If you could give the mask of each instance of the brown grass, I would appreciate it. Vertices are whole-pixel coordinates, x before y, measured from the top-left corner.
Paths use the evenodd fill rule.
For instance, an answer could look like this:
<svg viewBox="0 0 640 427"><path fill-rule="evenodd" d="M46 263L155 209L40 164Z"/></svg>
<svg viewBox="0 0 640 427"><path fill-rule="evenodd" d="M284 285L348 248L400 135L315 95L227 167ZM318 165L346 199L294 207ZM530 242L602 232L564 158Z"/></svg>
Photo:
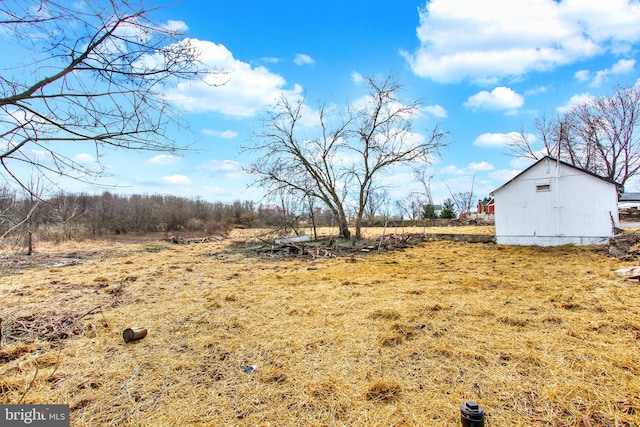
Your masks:
<svg viewBox="0 0 640 427"><path fill-rule="evenodd" d="M186 245L115 245L92 249L74 244L72 251L85 254L80 261L63 267L49 261L45 266L5 270L0 277L1 312L6 343L0 353L0 403L69 403L72 426L122 425L127 426L227 425L318 426L400 426L459 425L460 404L475 399L488 413L487 425L504 426L640 426L640 289L637 283L613 277L612 270L634 264L610 258L594 248L523 248L438 241L403 250L344 258L264 260L237 252L246 237L234 233L228 241ZM121 331L134 325L148 328L147 338L125 345ZM32 335L13 339L18 319L33 319ZM40 247L39 251L64 255L64 248ZM249 364L258 367L254 372L243 372Z"/></svg>

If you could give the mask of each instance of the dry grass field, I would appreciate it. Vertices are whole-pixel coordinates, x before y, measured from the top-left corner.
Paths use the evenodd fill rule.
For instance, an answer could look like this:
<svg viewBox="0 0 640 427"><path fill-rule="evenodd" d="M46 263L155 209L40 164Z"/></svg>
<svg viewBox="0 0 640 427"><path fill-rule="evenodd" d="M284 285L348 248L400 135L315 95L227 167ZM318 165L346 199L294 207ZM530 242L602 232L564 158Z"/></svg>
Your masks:
<svg viewBox="0 0 640 427"><path fill-rule="evenodd" d="M0 403L69 403L72 426L459 426L459 405L475 399L487 412L486 426L640 426L640 285L614 276L613 270L635 264L611 258L597 248L504 247L493 244L433 241L396 251L359 253L331 258L300 258L250 254L247 231L235 230L229 238L198 244L86 242L36 247L39 262L27 264L25 258L5 251L0 274L0 308L4 345L0 351ZM148 335L142 340L124 344L122 330L135 326L148 328Z"/></svg>

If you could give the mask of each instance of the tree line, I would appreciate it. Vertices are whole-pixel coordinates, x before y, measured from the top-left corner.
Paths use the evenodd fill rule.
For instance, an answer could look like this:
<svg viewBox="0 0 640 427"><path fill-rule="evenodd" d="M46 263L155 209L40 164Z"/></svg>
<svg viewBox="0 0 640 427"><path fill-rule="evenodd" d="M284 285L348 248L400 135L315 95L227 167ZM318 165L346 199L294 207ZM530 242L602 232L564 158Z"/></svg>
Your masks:
<svg viewBox="0 0 640 427"><path fill-rule="evenodd" d="M5 187L0 190L0 236L4 237L15 236L19 238L37 232L41 238L57 241L125 234L144 234L160 232L171 233L182 231L191 231L212 235L223 233L231 227L236 226L275 225L279 220L278 215L270 211L257 209L253 201L236 201L232 203L212 203L199 199L190 199L169 195L140 195L124 196L106 192L99 195L59 193L53 196L36 200L23 196L15 190Z"/></svg>
<svg viewBox="0 0 640 427"><path fill-rule="evenodd" d="M106 191L98 195L82 193L76 194L60 192L52 196L35 198L6 186L0 188L0 238L22 242L26 239L31 252L31 235L36 234L40 240L61 241L124 235L142 235L156 233L171 233L191 232L209 236L224 234L234 227L259 228L271 228L291 234L298 234L302 228L313 228L314 235L316 227L339 226L339 222L330 210L295 202L290 199L283 199L274 204L258 204L249 200L238 200L231 203L210 202L197 198L187 198L170 195L119 195ZM456 209L451 199L446 199L438 216L432 204L422 204L415 215L399 215L406 220L415 220L456 217ZM383 226L388 219L398 219L398 214L372 213L362 224L366 226ZM405 201L397 201L400 206Z"/></svg>

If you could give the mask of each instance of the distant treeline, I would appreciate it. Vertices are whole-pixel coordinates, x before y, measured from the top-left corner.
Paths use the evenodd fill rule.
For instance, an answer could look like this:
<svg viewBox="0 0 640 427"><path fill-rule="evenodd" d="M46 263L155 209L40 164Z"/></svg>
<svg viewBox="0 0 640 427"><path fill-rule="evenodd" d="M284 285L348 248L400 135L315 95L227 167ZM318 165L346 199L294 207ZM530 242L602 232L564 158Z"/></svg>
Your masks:
<svg viewBox="0 0 640 427"><path fill-rule="evenodd" d="M64 240L95 237L117 234L145 234L159 232L193 231L213 235L222 233L235 226L256 227L287 227L290 223L304 221L301 214L292 215L278 207L258 205L251 201L236 201L232 203L211 202L168 195L142 195L122 196L108 192L98 195L60 193L47 199L37 200L32 197L22 197L11 189L0 189L0 235L35 233L41 238L48 240ZM323 219L320 214L317 219Z"/></svg>

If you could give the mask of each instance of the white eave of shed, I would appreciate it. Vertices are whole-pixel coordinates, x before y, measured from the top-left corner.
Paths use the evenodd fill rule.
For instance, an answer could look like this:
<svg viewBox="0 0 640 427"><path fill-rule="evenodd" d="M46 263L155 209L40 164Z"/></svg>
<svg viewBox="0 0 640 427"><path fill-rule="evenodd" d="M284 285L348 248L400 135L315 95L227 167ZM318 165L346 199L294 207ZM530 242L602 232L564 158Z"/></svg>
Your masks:
<svg viewBox="0 0 640 427"><path fill-rule="evenodd" d="M619 190L621 187L621 185L607 178L598 175L594 173L554 158L550 156L545 156L534 163L515 176L504 184L495 190L489 193L493 198L496 193L504 188L514 181L541 162L545 161L549 161L557 164L561 164L565 166L582 172L602 180L609 183L614 184Z"/></svg>

